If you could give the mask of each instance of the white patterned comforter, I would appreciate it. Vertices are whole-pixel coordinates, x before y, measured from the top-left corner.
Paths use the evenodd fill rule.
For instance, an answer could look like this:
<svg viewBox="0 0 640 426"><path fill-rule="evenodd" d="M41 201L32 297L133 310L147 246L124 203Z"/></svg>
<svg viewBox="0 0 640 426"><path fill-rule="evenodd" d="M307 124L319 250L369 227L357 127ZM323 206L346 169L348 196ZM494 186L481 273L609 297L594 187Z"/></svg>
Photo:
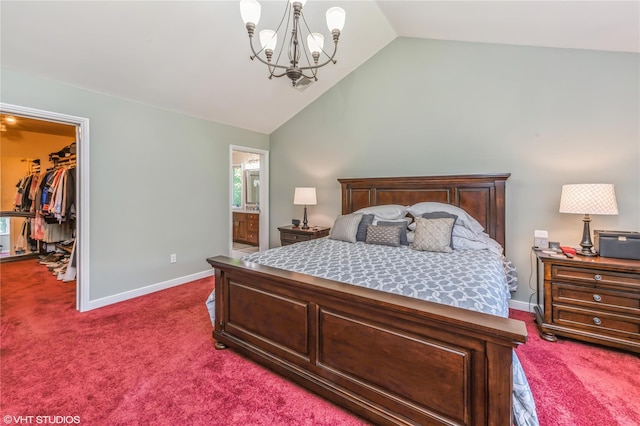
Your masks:
<svg viewBox="0 0 640 426"><path fill-rule="evenodd" d="M242 260L369 288L500 316L508 318L508 301L517 281L515 270L503 256L489 250L455 250L451 253L438 253L415 251L408 246L392 247L362 243L350 243L324 238L303 242L245 256ZM539 425L534 402L524 371L514 351L513 361L514 379L513 402L515 424L521 426Z"/></svg>

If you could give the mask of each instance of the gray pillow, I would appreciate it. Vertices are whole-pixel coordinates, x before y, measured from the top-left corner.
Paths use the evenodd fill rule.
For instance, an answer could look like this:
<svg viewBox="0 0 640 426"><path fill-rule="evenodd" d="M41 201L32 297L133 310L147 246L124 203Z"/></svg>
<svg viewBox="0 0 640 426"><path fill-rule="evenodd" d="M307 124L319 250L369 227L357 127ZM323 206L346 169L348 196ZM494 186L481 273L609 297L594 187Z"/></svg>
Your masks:
<svg viewBox="0 0 640 426"><path fill-rule="evenodd" d="M423 212L422 217L428 219L449 218L453 218L454 220L454 225L458 218L458 216L454 214L448 212L440 211L436 211L434 212L430 212L424 213ZM450 238L450 246L453 250L453 240L451 235ZM452 234L453 232L453 226L452 228Z"/></svg>
<svg viewBox="0 0 640 426"><path fill-rule="evenodd" d="M374 218L374 214L363 214L356 234L356 241L365 241L367 233L367 227L373 223Z"/></svg>
<svg viewBox="0 0 640 426"><path fill-rule="evenodd" d="M407 237L407 222L403 220L404 221L379 221L375 224L378 226L393 226L397 227L401 229L400 236L400 245L409 245Z"/></svg>
<svg viewBox="0 0 640 426"><path fill-rule="evenodd" d="M427 219L420 217L416 217L416 228L413 246L414 250L449 253L454 250L450 247L451 233L454 223L454 218L449 218Z"/></svg>
<svg viewBox="0 0 640 426"><path fill-rule="evenodd" d="M337 217L330 232L330 238L332 239L355 243L356 241L356 235L362 216L361 214L350 214L348 215L342 215Z"/></svg>
<svg viewBox="0 0 640 426"><path fill-rule="evenodd" d="M400 245L400 235L401 229L397 226L385 226L369 225L367 228L367 234L365 242L368 244L374 244L392 246L396 247Z"/></svg>

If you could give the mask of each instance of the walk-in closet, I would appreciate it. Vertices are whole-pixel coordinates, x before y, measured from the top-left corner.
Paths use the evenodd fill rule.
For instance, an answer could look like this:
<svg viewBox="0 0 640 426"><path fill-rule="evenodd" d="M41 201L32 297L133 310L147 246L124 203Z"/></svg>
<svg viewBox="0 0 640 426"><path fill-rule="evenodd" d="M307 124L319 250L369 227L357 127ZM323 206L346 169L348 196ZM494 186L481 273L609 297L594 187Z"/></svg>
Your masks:
<svg viewBox="0 0 640 426"><path fill-rule="evenodd" d="M0 117L0 164L1 168L0 217L0 261L5 262L33 258L39 259L34 267L46 268L61 281L76 281L76 257L74 251L76 240L77 207L76 180L77 152L76 126L2 113Z"/></svg>

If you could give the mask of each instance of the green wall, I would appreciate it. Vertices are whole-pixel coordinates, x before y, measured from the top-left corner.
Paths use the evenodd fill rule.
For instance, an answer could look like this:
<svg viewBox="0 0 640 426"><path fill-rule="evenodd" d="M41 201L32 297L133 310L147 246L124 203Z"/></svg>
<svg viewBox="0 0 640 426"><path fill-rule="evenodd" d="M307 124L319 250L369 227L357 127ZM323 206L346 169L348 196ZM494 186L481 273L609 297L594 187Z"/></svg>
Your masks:
<svg viewBox="0 0 640 426"><path fill-rule="evenodd" d="M581 217L557 213L562 183L603 182L616 184L619 216L593 216L592 229L640 230L640 55L633 54L398 38L269 136L198 119L2 68L0 100L5 103L90 118L91 241L90 300L97 300L209 270L206 257L227 252L229 231L229 144L270 150L270 214L271 246L280 245L276 228L302 216L302 207L293 205L294 186L317 186L319 205L308 207L311 224L331 225L340 208L339 177L384 176L512 172L507 185L507 251L520 273L520 288L514 298L524 302L530 298L531 247L534 229L547 229L552 240L575 246L581 240ZM177 264L168 263L171 252L179 255Z"/></svg>
<svg viewBox="0 0 640 426"><path fill-rule="evenodd" d="M620 214L616 216L592 216L592 229L640 230L640 55L636 54L398 38L305 109L271 134L271 221L273 226L289 223L292 217L302 217L301 207L292 205L294 186L317 186L319 204L309 208L310 223L329 226L340 211L340 188L336 178L352 177L511 172L512 176L507 182L507 253L519 270L520 285L514 299L528 302L535 283L531 278L531 249L534 229L548 229L551 240L578 246L582 232L581 216L558 213L561 185L568 183L615 183ZM271 245L279 245L277 233L271 233Z"/></svg>
<svg viewBox="0 0 640 426"><path fill-rule="evenodd" d="M269 145L268 136L73 87L2 68L1 83L1 99L3 103L89 118L90 125L90 302L197 273L212 271L206 261L207 257L228 252L230 229L229 173L230 144L267 150ZM169 263L171 253L177 253L177 264Z"/></svg>

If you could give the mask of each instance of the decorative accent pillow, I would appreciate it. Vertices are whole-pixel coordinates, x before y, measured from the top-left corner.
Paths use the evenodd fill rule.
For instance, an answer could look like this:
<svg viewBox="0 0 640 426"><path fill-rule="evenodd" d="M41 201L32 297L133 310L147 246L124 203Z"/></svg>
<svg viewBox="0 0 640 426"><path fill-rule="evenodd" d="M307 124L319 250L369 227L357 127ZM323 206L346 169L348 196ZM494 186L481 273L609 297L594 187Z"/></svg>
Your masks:
<svg viewBox="0 0 640 426"><path fill-rule="evenodd" d="M365 242L368 244L375 244L392 246L396 247L400 245L400 236L401 228L398 226L385 226L369 225L367 228L367 234Z"/></svg>
<svg viewBox="0 0 640 426"><path fill-rule="evenodd" d="M400 236L400 245L408 245L407 230L407 222L403 220L401 221L379 221L375 224L378 226L395 226L401 229Z"/></svg>
<svg viewBox="0 0 640 426"><path fill-rule="evenodd" d="M337 217L330 232L330 238L332 239L355 243L358 226L362 218L362 214L351 214L347 215L342 215Z"/></svg>
<svg viewBox="0 0 640 426"><path fill-rule="evenodd" d="M374 219L374 214L363 214L360 222L358 228L356 235L356 241L365 241L366 239L367 229L368 225L372 224Z"/></svg>
<svg viewBox="0 0 640 426"><path fill-rule="evenodd" d="M451 243L451 236L452 230L455 220L452 218L426 219L421 217L416 217L416 228L413 246L414 249L422 251L441 252L447 253L452 252Z"/></svg>
<svg viewBox="0 0 640 426"><path fill-rule="evenodd" d="M448 218L453 218L454 220L454 225L452 228L452 233L451 237L453 236L453 229L457 228L456 227L455 224L458 217L457 215L442 211L438 211L434 212L430 212L422 214L422 217L427 219ZM454 238L450 238L450 246L453 250L454 246L453 243L453 239Z"/></svg>
<svg viewBox="0 0 640 426"><path fill-rule="evenodd" d="M422 216L422 214L430 212L442 211L457 215L458 216L457 223L476 233L480 233L484 231L483 227L480 223L461 208L453 205L437 202L421 202L408 207L407 210L412 216L417 217Z"/></svg>
<svg viewBox="0 0 640 426"><path fill-rule="evenodd" d="M368 214L374 214L377 218L385 220L391 220L400 219L406 216L407 208L404 206L393 204L389 204L387 205L382 205L366 207L358 210L353 213Z"/></svg>

